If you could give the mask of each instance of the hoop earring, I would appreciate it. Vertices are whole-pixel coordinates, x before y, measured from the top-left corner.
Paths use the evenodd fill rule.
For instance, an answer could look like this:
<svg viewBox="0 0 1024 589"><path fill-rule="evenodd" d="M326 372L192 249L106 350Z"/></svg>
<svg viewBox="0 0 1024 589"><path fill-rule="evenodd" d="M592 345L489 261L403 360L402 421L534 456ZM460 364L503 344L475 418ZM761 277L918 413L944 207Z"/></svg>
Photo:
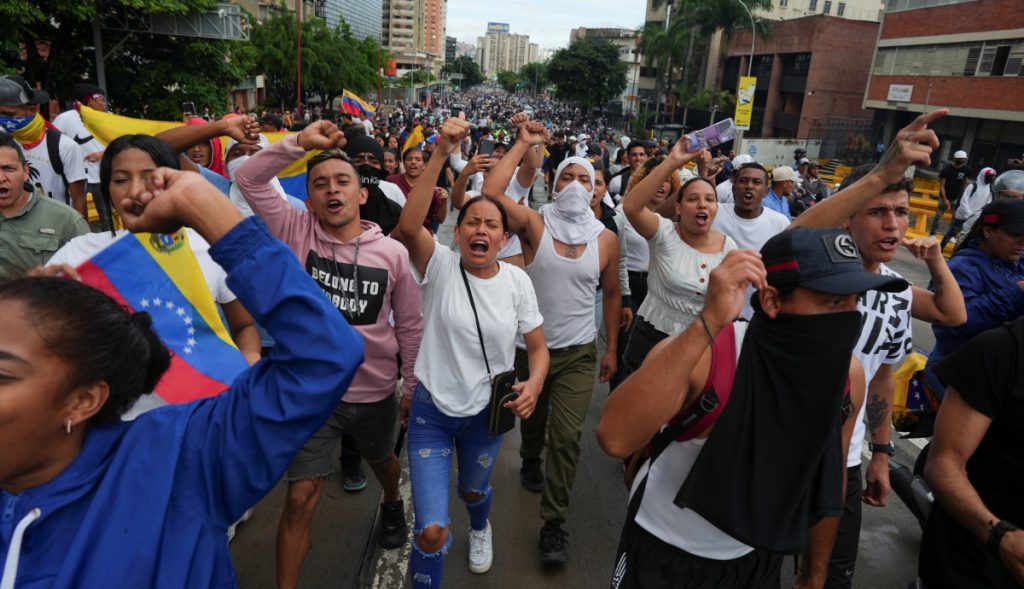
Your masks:
<svg viewBox="0 0 1024 589"><path fill-rule="evenodd" d="M72 431L72 421L69 417L69 419L67 419L65 424L66 426L66 433L70 435Z"/></svg>

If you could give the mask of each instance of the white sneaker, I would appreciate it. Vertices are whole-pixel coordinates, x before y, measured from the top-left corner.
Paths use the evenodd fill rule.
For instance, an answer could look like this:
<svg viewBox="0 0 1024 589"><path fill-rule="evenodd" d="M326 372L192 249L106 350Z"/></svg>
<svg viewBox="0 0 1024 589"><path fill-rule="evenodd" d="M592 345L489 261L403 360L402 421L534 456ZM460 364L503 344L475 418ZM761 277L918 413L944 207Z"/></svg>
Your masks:
<svg viewBox="0 0 1024 589"><path fill-rule="evenodd" d="M486 529L477 531L470 528L469 535L469 568L472 573L480 574L488 571L491 567L493 561L492 538L492 532L489 520Z"/></svg>

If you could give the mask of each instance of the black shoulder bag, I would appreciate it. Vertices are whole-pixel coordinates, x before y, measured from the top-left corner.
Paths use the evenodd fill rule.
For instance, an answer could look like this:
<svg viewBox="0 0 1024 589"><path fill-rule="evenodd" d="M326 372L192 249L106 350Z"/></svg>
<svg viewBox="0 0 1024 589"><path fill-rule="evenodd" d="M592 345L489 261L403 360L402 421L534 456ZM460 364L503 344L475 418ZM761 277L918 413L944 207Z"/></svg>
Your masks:
<svg viewBox="0 0 1024 589"><path fill-rule="evenodd" d="M489 433L493 436L500 436L512 429L515 425L516 415L509 409L504 407L505 403L515 400L519 395L511 389L515 382L515 371L512 370L495 375L490 368L478 315L471 289L466 273L460 261L460 270L474 316L482 352L487 372L491 385L491 391L488 409L489 415Z"/></svg>

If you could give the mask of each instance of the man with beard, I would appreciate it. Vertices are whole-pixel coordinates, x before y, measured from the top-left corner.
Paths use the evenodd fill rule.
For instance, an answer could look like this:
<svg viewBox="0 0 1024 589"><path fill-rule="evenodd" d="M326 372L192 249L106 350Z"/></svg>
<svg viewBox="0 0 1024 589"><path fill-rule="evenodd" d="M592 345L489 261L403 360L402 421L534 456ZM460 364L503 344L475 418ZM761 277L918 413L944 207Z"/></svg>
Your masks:
<svg viewBox="0 0 1024 589"><path fill-rule="evenodd" d="M604 451L624 459L647 447L635 477L612 582L613 589L648 587L705 588L778 588L783 555L808 551L809 566L798 576L798 586L820 586L842 507L844 478L843 459L849 445L854 415L864 399L863 371L851 354L861 324L856 299L867 290L902 290L905 280L866 273L851 238L838 230L796 229L770 238L759 254L745 250L731 251L711 275L703 312L686 330L659 343L646 358L644 364L613 392L604 407L596 435ZM759 289L752 322L734 322L744 305L749 285Z"/></svg>
<svg viewBox="0 0 1024 589"><path fill-rule="evenodd" d="M277 587L294 587L311 542L311 521L324 484L333 472L333 452L343 433L351 433L383 488L380 543L385 549L404 545L408 534L398 487L400 468L393 451L398 434L399 410L394 393L399 373L396 354L402 358L403 396L411 398L417 382L412 370L422 335L421 292L410 270L408 254L402 245L382 233L377 225L360 219L360 206L367 202L367 190L362 186L357 168L340 148L346 143L342 132L332 123L317 120L297 136L291 135L255 155L237 171L237 182L246 198L274 235L288 245L345 318L358 330L365 343L365 361L339 404L335 412L319 432L309 440L287 471L288 490L277 538ZM308 213L293 210L280 200L269 183L277 173L312 150L324 150L307 162Z"/></svg>

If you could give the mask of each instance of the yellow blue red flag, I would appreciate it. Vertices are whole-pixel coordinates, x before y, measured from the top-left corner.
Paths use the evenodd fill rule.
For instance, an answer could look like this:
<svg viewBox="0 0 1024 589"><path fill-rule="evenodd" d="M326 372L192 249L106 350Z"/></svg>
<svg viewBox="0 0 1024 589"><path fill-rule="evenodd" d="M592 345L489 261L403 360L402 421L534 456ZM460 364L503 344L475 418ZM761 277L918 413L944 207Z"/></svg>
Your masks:
<svg viewBox="0 0 1024 589"><path fill-rule="evenodd" d="M357 95L347 90L343 90L341 105L342 110L352 115L361 115L368 118L372 117L377 109Z"/></svg>
<svg viewBox="0 0 1024 589"><path fill-rule="evenodd" d="M155 330L172 354L171 366L153 391L166 403L184 403L215 395L227 389L231 383L248 365L241 353L234 344L218 313L216 306L191 248L185 230L172 234L126 234L77 268L83 282L100 290L131 310L148 312L152 317Z"/></svg>
<svg viewBox="0 0 1024 589"><path fill-rule="evenodd" d="M109 145L114 139L127 134L138 134L155 135L161 132L185 124L180 122L161 121L133 118L95 110L82 105L80 112L84 124L91 134L104 145ZM277 175L286 193L302 200L306 200L306 161L318 152L309 152L302 158L293 162ZM263 134L271 145L290 133L273 132Z"/></svg>

